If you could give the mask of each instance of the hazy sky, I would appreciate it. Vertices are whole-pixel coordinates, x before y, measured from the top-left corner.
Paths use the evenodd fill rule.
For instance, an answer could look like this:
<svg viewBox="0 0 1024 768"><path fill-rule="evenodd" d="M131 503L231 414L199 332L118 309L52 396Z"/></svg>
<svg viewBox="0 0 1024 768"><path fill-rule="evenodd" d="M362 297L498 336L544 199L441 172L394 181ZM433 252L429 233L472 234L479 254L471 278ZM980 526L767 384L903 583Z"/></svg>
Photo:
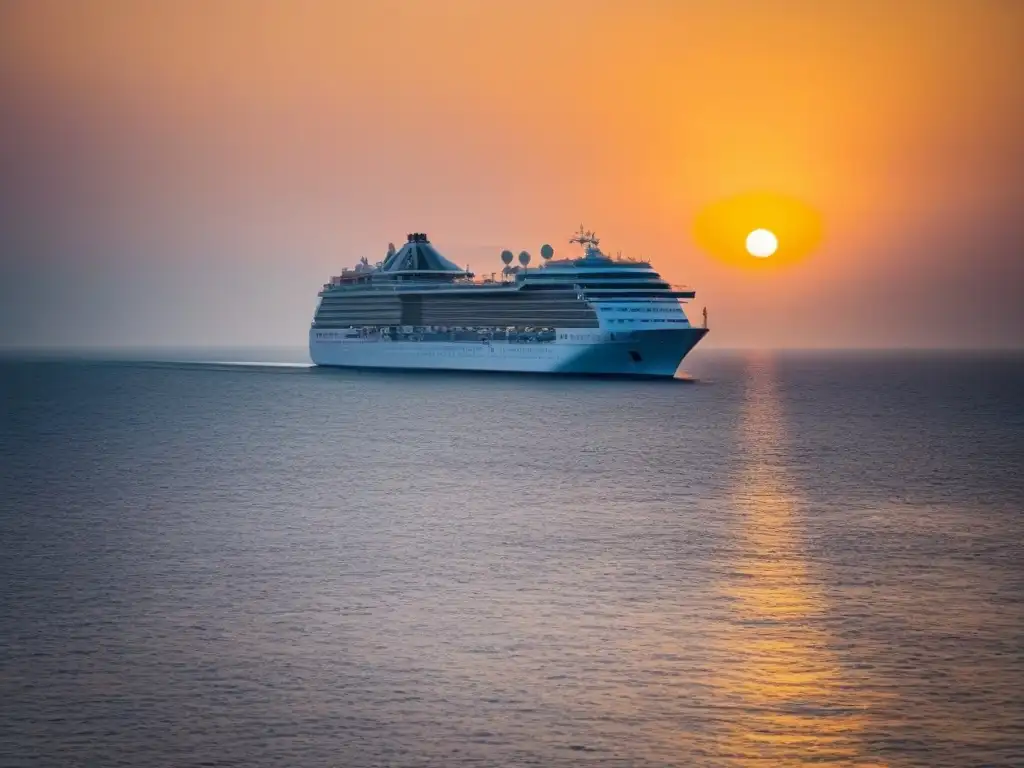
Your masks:
<svg viewBox="0 0 1024 768"><path fill-rule="evenodd" d="M364 255L374 262L410 231L425 231L443 254L480 272L497 271L501 248L537 250L546 241L568 256L568 239L581 222L598 232L607 251L650 257L667 278L696 287L695 317L706 304L713 330L707 346L1024 346L1024 48L1024 3L1017 0L371 0L90 0L4 0L0 10L0 345L303 345L320 284ZM714 252L694 229L702 214L754 193L779 196L821 226L816 244L799 233L801 257L766 268Z"/></svg>

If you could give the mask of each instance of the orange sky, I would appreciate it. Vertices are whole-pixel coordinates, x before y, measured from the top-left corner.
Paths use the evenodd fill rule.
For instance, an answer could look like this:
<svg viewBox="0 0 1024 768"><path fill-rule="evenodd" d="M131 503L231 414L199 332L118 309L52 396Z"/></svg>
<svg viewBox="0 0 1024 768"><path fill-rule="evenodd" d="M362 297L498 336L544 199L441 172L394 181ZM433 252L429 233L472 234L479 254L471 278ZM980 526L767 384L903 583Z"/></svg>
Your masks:
<svg viewBox="0 0 1024 768"><path fill-rule="evenodd" d="M501 248L537 250L547 240L566 255L568 236L582 223L598 231L609 251L648 256L671 280L693 284L713 323L708 346L1021 345L1024 341L1024 90L1019 77L1024 47L1024 4L1011 0L785 1L779 0L548 0L375 0L371 2L224 0L50 2L29 0L0 4L0 159L13 169L0 184L5 343L28 337L39 343L146 343L302 344L320 281L365 254L374 260L409 231L426 231L443 253L482 272L498 269ZM775 269L753 269L701 248L693 228L701 212L726 198L761 192L786 197L821 219L821 241L804 257ZM66 297L69 317L31 314L49 290ZM133 326L124 316L137 310L141 291L153 321ZM241 270L247 289L243 298L228 290Z"/></svg>

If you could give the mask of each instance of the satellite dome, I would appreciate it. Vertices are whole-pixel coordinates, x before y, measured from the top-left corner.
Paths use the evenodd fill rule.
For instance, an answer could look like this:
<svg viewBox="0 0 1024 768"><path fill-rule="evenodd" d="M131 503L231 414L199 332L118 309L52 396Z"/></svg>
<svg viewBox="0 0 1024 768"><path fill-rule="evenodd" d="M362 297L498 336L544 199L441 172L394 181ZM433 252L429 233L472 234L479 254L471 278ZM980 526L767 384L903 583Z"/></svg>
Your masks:
<svg viewBox="0 0 1024 768"><path fill-rule="evenodd" d="M540 252L541 257L545 260L549 260L553 257L554 253L553 247L549 244L544 244L541 249Z"/></svg>
<svg viewBox="0 0 1024 768"><path fill-rule="evenodd" d="M521 265L526 266L529 264L531 257L529 253L525 251L521 251L518 258Z"/></svg>
<svg viewBox="0 0 1024 768"><path fill-rule="evenodd" d="M509 250L503 250L501 254L501 259L505 265L510 265L514 258L514 254Z"/></svg>

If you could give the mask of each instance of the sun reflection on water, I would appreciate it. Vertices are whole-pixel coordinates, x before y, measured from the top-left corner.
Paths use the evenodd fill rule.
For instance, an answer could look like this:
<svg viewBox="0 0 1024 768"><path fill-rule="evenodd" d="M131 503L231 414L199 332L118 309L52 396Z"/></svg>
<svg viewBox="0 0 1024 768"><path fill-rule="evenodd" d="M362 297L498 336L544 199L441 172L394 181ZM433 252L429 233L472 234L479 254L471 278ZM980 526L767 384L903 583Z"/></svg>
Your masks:
<svg viewBox="0 0 1024 768"><path fill-rule="evenodd" d="M866 703L859 699L830 645L827 623L829 609L807 558L801 522L801 502L785 469L786 432L772 360L767 358L751 361L758 369L752 377L741 417L739 442L746 459L733 492L738 517L735 568L724 585L733 613L723 652L721 672L714 681L719 697L732 709L728 717L728 743L722 745L738 765L804 765L810 762L827 762L845 765L876 766L883 764L864 755L862 733L866 725Z"/></svg>

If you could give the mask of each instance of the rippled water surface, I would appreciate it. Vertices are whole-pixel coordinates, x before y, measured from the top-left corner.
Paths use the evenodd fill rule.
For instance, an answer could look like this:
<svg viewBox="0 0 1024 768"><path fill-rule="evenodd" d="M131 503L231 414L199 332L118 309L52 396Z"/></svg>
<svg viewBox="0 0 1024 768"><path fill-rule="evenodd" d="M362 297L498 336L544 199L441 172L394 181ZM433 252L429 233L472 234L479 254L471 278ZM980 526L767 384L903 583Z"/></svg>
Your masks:
<svg viewBox="0 0 1024 768"><path fill-rule="evenodd" d="M72 766L683 765L1024 766L1024 358L977 355L726 355L696 350L685 366L697 383L633 382L491 375L385 374L232 365L6 361L0 368L0 764Z"/></svg>

